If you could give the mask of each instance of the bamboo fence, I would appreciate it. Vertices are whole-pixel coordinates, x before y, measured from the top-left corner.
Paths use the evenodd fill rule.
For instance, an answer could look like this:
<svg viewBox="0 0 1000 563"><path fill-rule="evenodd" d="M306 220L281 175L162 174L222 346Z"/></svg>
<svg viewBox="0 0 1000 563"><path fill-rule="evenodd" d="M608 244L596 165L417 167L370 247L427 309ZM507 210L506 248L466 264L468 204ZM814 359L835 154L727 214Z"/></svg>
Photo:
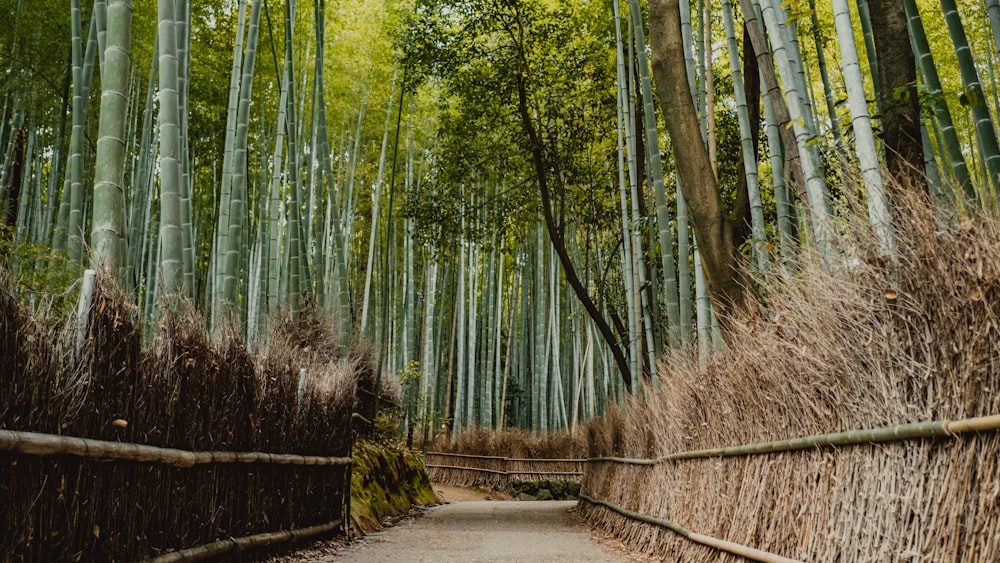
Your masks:
<svg viewBox="0 0 1000 563"><path fill-rule="evenodd" d="M505 492L513 491L515 482L532 482L550 480L580 482L582 478L586 459L541 459L513 458L439 452L426 452L426 465L431 481L458 486L477 486Z"/></svg>
<svg viewBox="0 0 1000 563"><path fill-rule="evenodd" d="M1000 429L1000 414L952 421L936 420L836 433L821 434L777 441L764 442L730 447L684 451L649 459L608 456L598 456L587 459L588 473L592 473L590 464L617 464L639 468L653 468L657 465L710 458L765 455L817 448L830 448L936 438L959 437L964 434L994 431ZM630 510L610 501L598 499L582 491L580 498L587 503L607 509L625 518L667 529L691 541L750 559L767 563L785 563L799 561L748 546L692 532L681 525L670 520ZM602 483L606 485L611 476L606 474Z"/></svg>
<svg viewBox="0 0 1000 563"><path fill-rule="evenodd" d="M351 414L356 402L356 381L367 372L362 358L339 356L339 346L320 319L306 311L297 326L278 318L272 323L267 356L252 352L226 331L211 339L202 320L189 310L167 315L149 344L144 344L135 309L118 289L98 280L81 348L77 346L77 322L68 327L31 316L21 308L11 286L0 271L0 444L0 561L137 561L174 553L215 553L235 545L241 549L321 530L345 519L351 478ZM303 389L298 374L306 367L310 378Z"/></svg>
<svg viewBox="0 0 1000 563"><path fill-rule="evenodd" d="M728 320L727 350L701 362L693 351L669 351L659 366L661 392L639 398L586 427L589 462L582 493L636 513L682 524L684 528L788 558L809 561L935 561L1000 562L1000 433L996 432L1000 398L1000 221L969 208L959 219L942 212L912 189L893 187L896 253L886 261L863 218L846 217L837 230L842 257L830 265L805 257L791 276L779 271L763 274L758 289L767 317ZM668 528L629 518L609 508L582 501L581 510L587 519L636 551L673 560L736 562L743 559L690 541Z"/></svg>

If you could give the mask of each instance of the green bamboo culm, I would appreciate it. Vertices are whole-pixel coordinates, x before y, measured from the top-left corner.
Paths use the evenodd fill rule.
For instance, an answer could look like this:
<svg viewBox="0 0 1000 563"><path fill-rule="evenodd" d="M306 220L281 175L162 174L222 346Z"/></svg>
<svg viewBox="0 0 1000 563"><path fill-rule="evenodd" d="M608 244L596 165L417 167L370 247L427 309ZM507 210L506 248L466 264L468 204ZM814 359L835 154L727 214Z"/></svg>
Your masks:
<svg viewBox="0 0 1000 563"><path fill-rule="evenodd" d="M625 176L625 165L626 151L629 156L629 171L630 177L636 174L631 152L632 140L627 144L622 130L626 127L631 135L630 120L627 116L629 109L628 93L626 87L626 69L624 61L624 50L621 34L620 13L618 0L613 0L612 6L615 25L616 47L617 104L616 111L619 124L617 131L617 166L622 229L622 259L623 277L626 294L627 328L629 335L637 334L637 325L636 321L637 311L634 266L634 252L639 252L641 247L641 238L634 236L633 230L630 226L633 222L629 214L628 193ZM633 374L639 373L637 339L629 338L629 349L630 369Z"/></svg>
<svg viewBox="0 0 1000 563"><path fill-rule="evenodd" d="M655 102L653 97L646 42L639 0L629 0L629 9L635 34L637 61L640 82L639 89L642 97L648 165L656 204L657 232L659 241L664 280L664 290L667 309L669 342L672 348L679 348L681 340L679 292L677 284L672 225L667 209L662 166L659 149L659 137L656 124ZM655 366L649 366L653 372L652 379L656 385Z"/></svg>
<svg viewBox="0 0 1000 563"><path fill-rule="evenodd" d="M770 261L767 246L767 236L758 176L758 170L755 154L749 114L744 85L738 47L736 39L732 4L730 0L723 0L723 20L726 33L739 125L744 168L751 211L752 246L756 263L761 270L768 270Z"/></svg>
<svg viewBox="0 0 1000 563"><path fill-rule="evenodd" d="M174 0L158 0L159 77L160 187L160 266L158 291L163 295L175 297L183 292L183 244L180 202L180 146L177 77L176 35L174 18L176 13Z"/></svg>
<svg viewBox="0 0 1000 563"><path fill-rule="evenodd" d="M882 174L868 110L861 69L847 0L832 0L841 55L842 66L855 139L856 149L865 188L870 222L878 239L880 251L884 256L891 256L894 252L894 245L890 222L890 217L883 188Z"/></svg>
<svg viewBox="0 0 1000 563"><path fill-rule="evenodd" d="M82 206L82 181L84 172L83 153L87 105L89 98L89 81L84 70L84 55L82 43L82 19L79 0L73 0L71 4L71 23L72 35L71 44L72 102L72 122L64 185L52 245L54 250L65 251L73 260L79 260L81 255L81 243L79 230L82 226L82 209L74 209L74 201ZM95 35L96 24L92 17L89 37ZM90 43L88 39L88 53Z"/></svg>
<svg viewBox="0 0 1000 563"><path fill-rule="evenodd" d="M246 19L246 0L239 0L238 4L236 34L234 43L227 108L227 113L220 193L211 272L211 289L215 298L208 303L211 308L209 314L211 327L217 327L223 315L225 263L230 216L232 179L234 164L234 156L239 100L241 71L243 58L243 50Z"/></svg>
<svg viewBox="0 0 1000 563"><path fill-rule="evenodd" d="M288 83L287 110L290 117L286 119L287 130L288 154L287 158L289 174L288 187L290 193L288 211L288 221L286 243L287 268L286 297L293 319L297 322L301 311L302 266L300 261L304 258L300 251L301 219L302 213L300 191L300 178L296 108L294 56L294 25L296 9L296 0L287 0L285 8L285 71L289 77Z"/></svg>
<svg viewBox="0 0 1000 563"><path fill-rule="evenodd" d="M219 226L228 229L223 272L223 295L226 311L224 316L236 315L239 290L241 256L245 252L244 227L247 205L247 154L251 100L258 34L262 0L253 0L246 41L246 53L241 69L241 81L234 142L233 167L228 226Z"/></svg>
<svg viewBox="0 0 1000 563"><path fill-rule="evenodd" d="M318 148L322 170L322 177L328 182L329 196L328 204L331 215L330 225L333 231L333 242L334 246L333 259L334 273L337 278L335 286L337 290L335 296L337 324L341 353L346 357L353 331L353 312L350 302L348 273L349 249L344 235L330 155L326 115L326 106L324 92L324 76L323 72L324 48L325 7L322 0L318 0L316 6L317 62L315 70L315 80L317 87ZM324 231L320 238L321 246L316 258L318 263L323 264L326 257L326 236ZM321 278L316 280L317 297L324 294L322 287L326 280Z"/></svg>
<svg viewBox="0 0 1000 563"><path fill-rule="evenodd" d="M954 0L941 0L941 5L955 50L964 87L964 100L971 110L978 139L989 177L989 185L994 199L996 199L1000 182L1000 149L984 91L976 69L967 38Z"/></svg>
<svg viewBox="0 0 1000 563"><path fill-rule="evenodd" d="M816 6L816 0L809 0L813 37L815 45L817 64L824 87L824 95L830 122L831 132L834 138L835 145L839 151L844 148L844 144L837 112L833 89L831 85L826 58L823 47L825 43L825 38L818 17Z"/></svg>
<svg viewBox="0 0 1000 563"><path fill-rule="evenodd" d="M808 125L811 119L809 110L804 102L805 94L799 91L792 57L785 45L782 21L771 2L765 0L762 4L761 14L773 47L776 65L785 85L785 91L793 129L799 150L813 235L824 263L828 265L836 252L832 236L830 221L832 210L824 175L822 161L816 145L813 141L815 133ZM756 12L750 0L740 0L745 18ZM753 4L758 4L757 0L753 0Z"/></svg>
<svg viewBox="0 0 1000 563"><path fill-rule="evenodd" d="M124 264L124 219L125 197L123 183L125 156L125 128L130 68L131 0L111 0L108 5L108 28L104 70L102 74L102 91L95 171L91 265L95 270L105 266L120 278L120 270Z"/></svg>
<svg viewBox="0 0 1000 563"><path fill-rule="evenodd" d="M978 199L953 121L949 108L943 96L943 90L917 5L915 0L902 0L909 25L910 35L924 88L928 96L930 109L938 121L945 153L941 158L947 158L952 175L956 184L961 187L966 197L971 201L977 201Z"/></svg>

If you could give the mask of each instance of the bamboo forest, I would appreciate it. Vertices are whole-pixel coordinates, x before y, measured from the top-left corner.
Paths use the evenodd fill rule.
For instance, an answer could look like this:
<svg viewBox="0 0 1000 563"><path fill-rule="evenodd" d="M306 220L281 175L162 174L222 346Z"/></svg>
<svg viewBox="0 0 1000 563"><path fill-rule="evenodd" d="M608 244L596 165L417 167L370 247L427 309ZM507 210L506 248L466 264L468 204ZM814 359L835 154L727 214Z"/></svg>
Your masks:
<svg viewBox="0 0 1000 563"><path fill-rule="evenodd" d="M361 442L400 444L400 458L436 483L485 484L525 497L526 474L574 476L581 518L636 551L667 560L997 561L1000 385L1000 0L0 0L0 397L0 503L19 507L0 520L0 561L149 559L225 538L312 526L365 529L355 486L359 468L410 475L362 457ZM155 448L264 456L256 495L201 532L176 520L209 488L215 504L242 502L221 483L231 466L175 499L157 483L91 506L79 488L123 478L116 467L80 457L68 471L17 432ZM170 516L143 529L142 498L158 498ZM67 476L75 475L73 524L57 516ZM272 460L304 455L336 478ZM582 463L538 469L528 461ZM505 464L475 469L475 456ZM117 521L98 520L127 506Z"/></svg>

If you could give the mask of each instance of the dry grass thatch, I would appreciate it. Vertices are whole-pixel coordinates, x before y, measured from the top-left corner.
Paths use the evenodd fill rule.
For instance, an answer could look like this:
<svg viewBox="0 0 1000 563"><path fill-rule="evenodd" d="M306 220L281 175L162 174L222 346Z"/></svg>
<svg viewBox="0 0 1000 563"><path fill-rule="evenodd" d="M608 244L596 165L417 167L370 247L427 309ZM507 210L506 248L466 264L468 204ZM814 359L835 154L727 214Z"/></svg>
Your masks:
<svg viewBox="0 0 1000 563"><path fill-rule="evenodd" d="M889 265L877 257L872 242L858 239L865 226L850 225L842 247L850 254L832 274L812 265L794 276L776 275L763 294L773 315L766 321L736 323L728 352L699 369L697 359L679 353L661 362L662 392L648 400L636 402L589 427L590 454L649 458L686 450L726 446L934 419L955 419L1000 413L1000 328L1000 221L986 216L940 222L929 204L917 197L900 193L895 203L907 212L896 218L897 263ZM594 462L585 479L585 491L638 512L670 519L693 530L801 560L816 561L1000 561L1000 440L995 432L976 435L742 457L664 462L651 467ZM684 540L667 530L627 520L600 507L584 505L586 516L640 550L672 560L697 561L738 560Z"/></svg>
<svg viewBox="0 0 1000 563"><path fill-rule="evenodd" d="M308 323L305 337L290 325L276 327L272 340L283 344L272 347L266 356L252 354L232 335L210 340L201 319L188 310L167 316L150 347L142 347L136 310L112 284L98 282L85 345L77 354L70 328L61 330L29 317L18 305L10 285L0 279L0 428L31 431L198 451L252 451L338 457L350 456L355 361L328 352L334 342ZM0 496L5 502L0 515L0 547L4 560L136 560L172 550L205 544L222 537L237 537L327 523L342 517L349 468L258 464L201 465L188 469L134 462L103 463L68 457L28 457L0 453ZM298 397L299 368L307 368L307 384L301 402Z"/></svg>
<svg viewBox="0 0 1000 563"><path fill-rule="evenodd" d="M463 428L455 440L444 438L428 442L423 449L437 452L525 459L562 459L581 458L586 456L587 444L582 434L574 434L567 431L557 431L541 434L533 434L527 430L507 429L500 431L476 427Z"/></svg>

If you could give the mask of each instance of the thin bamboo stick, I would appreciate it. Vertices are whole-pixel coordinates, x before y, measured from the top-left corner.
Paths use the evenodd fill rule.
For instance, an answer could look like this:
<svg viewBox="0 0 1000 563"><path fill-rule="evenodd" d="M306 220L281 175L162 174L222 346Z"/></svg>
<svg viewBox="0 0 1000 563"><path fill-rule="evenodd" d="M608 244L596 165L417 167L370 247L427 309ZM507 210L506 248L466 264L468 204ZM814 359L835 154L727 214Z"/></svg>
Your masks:
<svg viewBox="0 0 1000 563"><path fill-rule="evenodd" d="M234 551L264 547L279 543L308 538L335 530L343 524L343 520L339 519L331 522L305 528L264 533L238 538L229 538L204 545L172 552L146 561L146 563L168 563L200 561Z"/></svg>
<svg viewBox="0 0 1000 563"><path fill-rule="evenodd" d="M0 450L36 456L67 455L102 461L132 461L157 463L184 468L206 464L239 463L260 463L280 465L301 465L324 466L351 465L352 457L305 456L292 454L277 454L258 452L239 452L209 451L197 452L139 444L123 443L38 433L4 430L0 429Z"/></svg>
<svg viewBox="0 0 1000 563"><path fill-rule="evenodd" d="M767 563L802 563L797 560L788 558L747 546L690 531L678 524L672 521L632 511L612 503L595 499L587 495L581 493L579 498L593 504L602 506L628 518L666 528L692 541L723 551L741 556L750 559Z"/></svg>

